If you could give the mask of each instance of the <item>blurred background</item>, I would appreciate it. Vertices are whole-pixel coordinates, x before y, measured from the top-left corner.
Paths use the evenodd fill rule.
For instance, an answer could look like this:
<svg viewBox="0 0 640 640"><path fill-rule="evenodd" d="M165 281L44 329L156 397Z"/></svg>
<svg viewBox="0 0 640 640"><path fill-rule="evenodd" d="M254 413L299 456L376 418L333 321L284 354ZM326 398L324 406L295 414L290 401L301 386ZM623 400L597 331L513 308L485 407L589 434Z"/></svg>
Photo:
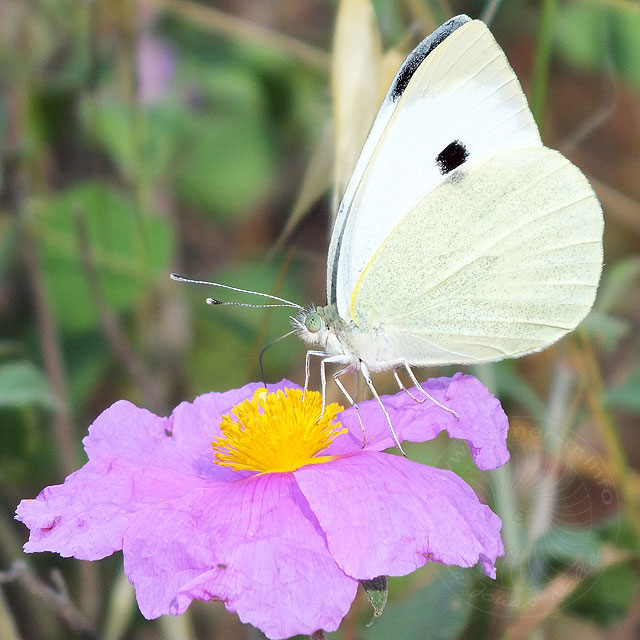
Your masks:
<svg viewBox="0 0 640 640"><path fill-rule="evenodd" d="M474 470L466 445L441 436L429 444L410 447L411 458L459 472L502 518L507 556L499 561L496 582L476 571L430 565L408 577L391 579L389 605L371 627L372 609L361 593L334 639L638 638L640 629L640 6L632 0L344 0L0 0L0 639L255 639L264 637L216 604L194 603L183 617L145 621L138 612L119 554L98 563L84 563L50 554L22 555L27 529L12 519L16 503L63 479L87 460L80 443L97 414L122 397L166 416L178 402L211 390L225 390L259 378L258 355L267 343L290 330L287 310L209 307L203 298L255 301L169 280L170 271L280 295L301 304L325 302L326 253L333 212L388 83L407 52L444 20L460 12L487 19L522 83L548 145L560 149L589 176L605 210L605 267L596 305L579 330L541 354L472 370L501 400L509 416L512 461L491 473ZM265 353L266 378L304 381L304 346L291 337ZM456 368L422 370L421 377L452 374ZM379 391L395 391L383 374L376 379Z"/></svg>

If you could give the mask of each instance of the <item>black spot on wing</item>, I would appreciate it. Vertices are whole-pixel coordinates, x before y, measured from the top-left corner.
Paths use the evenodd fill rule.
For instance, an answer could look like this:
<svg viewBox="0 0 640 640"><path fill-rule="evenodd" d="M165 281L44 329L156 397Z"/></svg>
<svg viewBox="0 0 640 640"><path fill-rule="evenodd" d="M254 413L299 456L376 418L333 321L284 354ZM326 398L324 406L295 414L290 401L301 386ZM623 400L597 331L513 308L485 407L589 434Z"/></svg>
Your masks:
<svg viewBox="0 0 640 640"><path fill-rule="evenodd" d="M469 156L469 152L463 143L457 140L455 140L448 145L437 155L435 160L441 174L446 175L464 163Z"/></svg>
<svg viewBox="0 0 640 640"><path fill-rule="evenodd" d="M397 101L402 95L413 75L418 68L430 53L458 28L472 19L465 15L459 15L447 21L425 39L411 52L402 65L392 83L388 95L393 102Z"/></svg>

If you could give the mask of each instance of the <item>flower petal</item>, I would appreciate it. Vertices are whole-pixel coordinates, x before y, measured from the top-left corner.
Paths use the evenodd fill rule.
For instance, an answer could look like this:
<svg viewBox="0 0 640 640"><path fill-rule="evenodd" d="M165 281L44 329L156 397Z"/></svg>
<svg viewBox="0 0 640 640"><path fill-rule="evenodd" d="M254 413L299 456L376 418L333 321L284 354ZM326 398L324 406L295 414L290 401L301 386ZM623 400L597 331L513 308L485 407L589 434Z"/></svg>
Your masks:
<svg viewBox="0 0 640 640"><path fill-rule="evenodd" d="M452 377L432 378L422 384L423 388L438 401L459 414L459 419L426 399L424 403L418 403L405 392L381 397L400 440L421 442L433 439L443 430L452 438L464 439L469 446L473 460L479 468L484 470L496 468L506 463L509 458L506 442L508 420L498 400L475 377L457 373ZM385 418L378 404L374 399L358 404L367 437L367 449L380 451L395 445ZM354 409L350 408L338 416L350 433L335 441L327 453L333 455L353 450L354 443L362 443L361 427ZM415 397L421 397L419 392L414 387L411 391Z"/></svg>
<svg viewBox="0 0 640 640"><path fill-rule="evenodd" d="M165 431L168 427L168 418L160 417L125 400L120 400L102 412L89 428L89 433L83 440L84 447L90 460L101 460L105 461L118 460L139 466L156 459L156 449L168 439Z"/></svg>
<svg viewBox="0 0 640 640"><path fill-rule="evenodd" d="M54 551L65 557L73 556L79 559L93 560L102 558L122 548L122 536L128 524L128 505L131 494L131 483L119 473L112 473L110 465L99 462L89 462L80 470L70 475L63 484L45 488L35 500L22 500L16 511L16 518L29 527L30 537L24 548L25 552Z"/></svg>
<svg viewBox="0 0 640 640"><path fill-rule="evenodd" d="M219 423L224 413L231 411L234 405L253 395L254 391L263 385L256 383L251 383L241 388L219 393L213 392L199 396L192 402L183 402L176 407L169 418L158 416L127 401L118 401L102 413L89 428L89 435L83 439L83 443L90 460L117 460L141 467L149 464L160 465L183 472L210 477L214 475L223 479L237 478L229 475L228 470L213 463L212 440L220 434ZM277 384L268 386L270 391L294 385L286 379Z"/></svg>
<svg viewBox="0 0 640 640"><path fill-rule="evenodd" d="M505 553L500 535L501 521L486 505L481 504L470 486L452 472L429 467L389 454L364 451L357 454L324 464L305 467L295 472L298 484L325 533L332 555L347 574L358 579L370 579L379 575L406 575L430 560L467 567L480 561L486 574L495 578L494 560Z"/></svg>
<svg viewBox="0 0 640 640"><path fill-rule="evenodd" d="M254 391L265 386L259 383L250 383L240 388L222 392L212 392L199 396L192 402L183 402L174 409L170 419L169 429L172 433L177 446L190 451L192 456L201 454L203 445L209 453L213 439L221 435L219 424L223 414L231 412L234 406L253 396ZM284 378L280 383L267 385L267 389L272 392L288 387L295 388L300 388Z"/></svg>
<svg viewBox="0 0 640 640"><path fill-rule="evenodd" d="M268 474L233 483L221 483L139 513L134 524L127 532L124 549L126 571L135 588L141 612L149 618L168 613L181 614L193 599L209 600L220 599L230 611L236 611L242 621L252 623L272 638L282 638L297 634L310 634L318 629L335 630L355 597L357 582L343 573L329 553L324 535L291 474Z"/></svg>

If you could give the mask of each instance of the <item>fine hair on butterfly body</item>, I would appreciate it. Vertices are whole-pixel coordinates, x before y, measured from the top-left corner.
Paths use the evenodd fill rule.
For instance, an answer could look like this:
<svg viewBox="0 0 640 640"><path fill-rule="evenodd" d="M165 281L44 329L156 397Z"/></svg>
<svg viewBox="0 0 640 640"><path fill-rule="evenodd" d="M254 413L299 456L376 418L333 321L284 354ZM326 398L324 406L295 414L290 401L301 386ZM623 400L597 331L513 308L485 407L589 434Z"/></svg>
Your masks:
<svg viewBox="0 0 640 640"><path fill-rule="evenodd" d="M388 414L371 380L371 373L391 369L398 385L418 401L429 400L458 417L423 390L410 367L488 362L525 355L547 347L577 326L594 302L602 266L603 211L593 190L582 172L558 152L545 147L519 83L504 54L484 23L461 15L447 21L413 50L399 69L382 104L342 198L332 232L327 265L327 305L306 308L275 297L276 306L294 307L293 328L303 341L318 348L307 351L305 366L305 390L309 382L310 357L320 357L323 403L324 407L327 364L343 365L333 377L348 400L355 404L339 378L348 372L360 371L385 415L397 446L403 451ZM401 381L397 371L404 369L423 397L415 398Z"/></svg>

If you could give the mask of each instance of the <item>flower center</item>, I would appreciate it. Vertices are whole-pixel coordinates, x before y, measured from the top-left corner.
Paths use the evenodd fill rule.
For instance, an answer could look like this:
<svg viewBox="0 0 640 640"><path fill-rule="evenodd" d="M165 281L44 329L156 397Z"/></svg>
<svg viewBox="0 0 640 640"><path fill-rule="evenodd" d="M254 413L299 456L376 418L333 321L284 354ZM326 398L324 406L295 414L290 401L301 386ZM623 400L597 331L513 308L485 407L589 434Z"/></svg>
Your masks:
<svg viewBox="0 0 640 640"><path fill-rule="evenodd" d="M322 399L320 393L307 390L304 397L301 389L290 389L269 393L262 387L255 392L252 399L241 402L232 409L232 414L223 414L220 426L223 435L212 442L217 463L238 470L251 470L263 473L289 472L309 464L316 464L333 460L334 456L318 456L317 454L326 449L337 436L348 431L338 422L334 422L335 417L344 408L335 403L326 406L322 414Z"/></svg>

